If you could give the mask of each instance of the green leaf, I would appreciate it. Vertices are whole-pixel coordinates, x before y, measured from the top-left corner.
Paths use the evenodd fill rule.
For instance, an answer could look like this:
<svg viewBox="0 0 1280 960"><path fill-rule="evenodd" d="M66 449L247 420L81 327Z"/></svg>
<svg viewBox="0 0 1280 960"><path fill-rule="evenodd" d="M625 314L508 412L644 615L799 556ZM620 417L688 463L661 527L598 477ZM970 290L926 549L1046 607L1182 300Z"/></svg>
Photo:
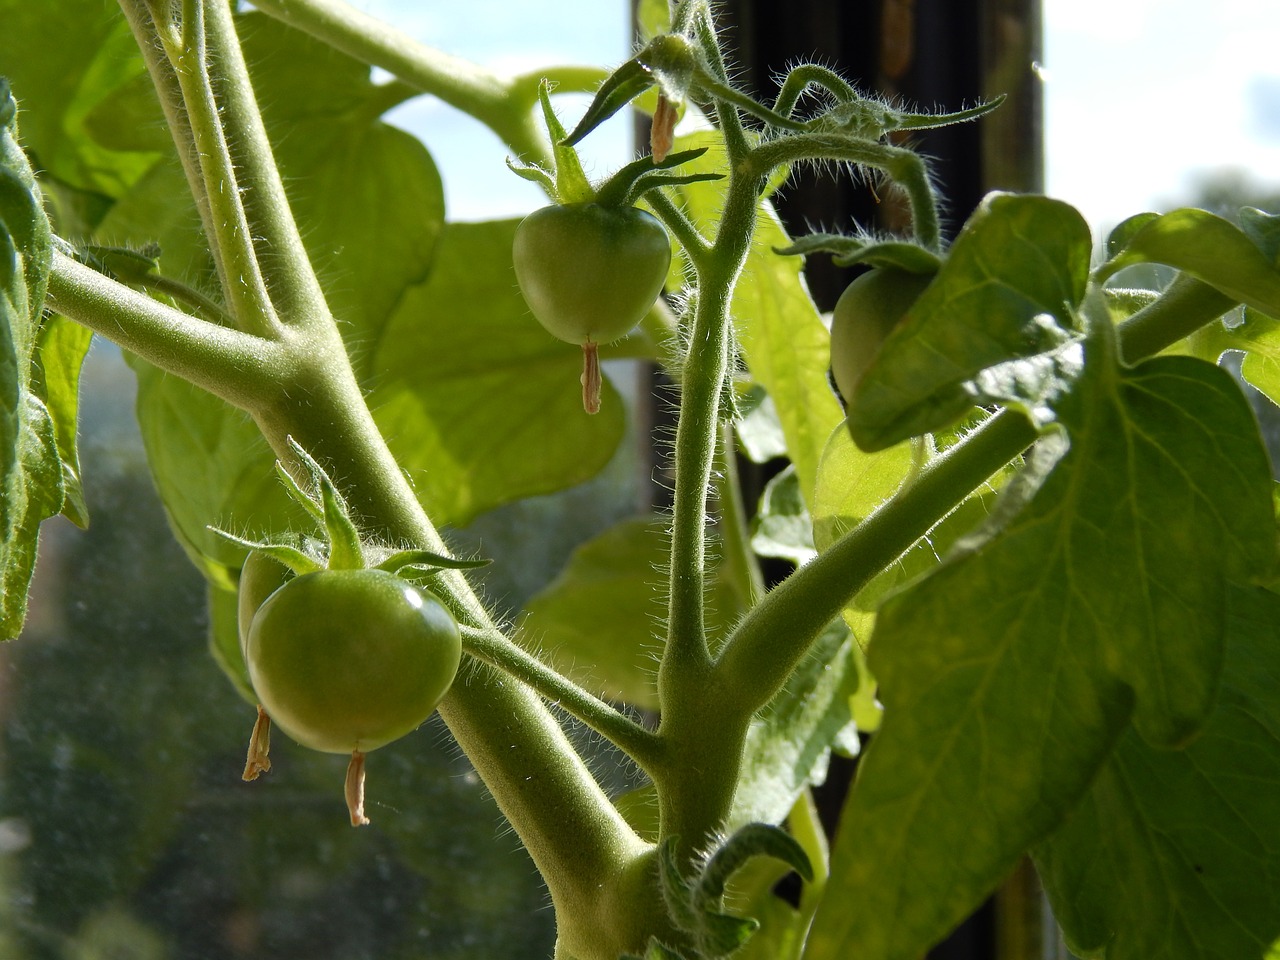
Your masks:
<svg viewBox="0 0 1280 960"><path fill-rule="evenodd" d="M905 438L948 426L973 405L973 398L962 385L984 369L1011 359L1033 356L1061 345L1072 325L1072 310L1083 301L1092 245L1087 224L1072 206L1043 197L996 193L984 199L953 244L938 275L883 344L849 401L849 424L857 444L868 450L881 450Z"/></svg>
<svg viewBox="0 0 1280 960"><path fill-rule="evenodd" d="M640 31L641 39L646 42L661 34L669 32L671 27L671 14L669 0L639 0L636 11L636 21Z"/></svg>
<svg viewBox="0 0 1280 960"><path fill-rule="evenodd" d="M259 701L252 687L244 657L239 630L237 593L209 584L207 588L208 593L209 625L208 642L212 659L229 679L239 695L249 704L254 705Z"/></svg>
<svg viewBox="0 0 1280 960"><path fill-rule="evenodd" d="M813 960L856 954L892 960L914 958L942 937L993 889L1028 847L1056 825L1083 794L1129 721L1149 744L1180 746L1200 727L1213 705L1221 663L1228 579L1269 567L1274 551L1270 469L1247 403L1226 371L1192 358L1162 356L1129 370L1116 365L1109 321L1097 320L1087 349L1085 374L1056 410L1064 431L1042 439L1028 468L1008 488L992 522L926 578L888 600L880 611L870 656L886 709L884 724L866 754L842 819L829 888L844 891L820 907L810 942Z"/></svg>
<svg viewBox="0 0 1280 960"><path fill-rule="evenodd" d="M561 672L600 695L648 708L657 708L656 667L661 652L669 541L669 520L658 517L638 517L621 522L578 548L555 580L526 604L522 632L523 641ZM732 622L738 611L731 589L714 577L708 612L708 630L714 637Z"/></svg>
<svg viewBox="0 0 1280 960"><path fill-rule="evenodd" d="M1203 210L1188 208L1173 211L1146 222L1127 239L1126 246L1098 270L1098 279L1103 280L1128 266L1143 263L1163 263L1197 278L1235 299L1272 316L1280 316L1280 268L1242 230L1223 218Z"/></svg>
<svg viewBox="0 0 1280 960"><path fill-rule="evenodd" d="M247 548L233 543L208 527L214 523L263 541L292 531L313 529L310 519L288 494L274 472L275 455L248 416L195 387L136 359L130 360L138 379L138 418L147 459L173 531L191 559L213 585L232 591Z"/></svg>
<svg viewBox="0 0 1280 960"><path fill-rule="evenodd" d="M1280 935L1280 724L1280 596L1236 587L1230 592L1225 663L1219 701L1199 737L1181 751L1154 750L1132 732L1126 734L1069 820L1033 852L1056 916L1076 953L1113 960L1210 960L1214 958L1262 958Z"/></svg>
<svg viewBox="0 0 1280 960"><path fill-rule="evenodd" d="M762 200L759 228L734 296L732 312L738 344L752 376L773 397L805 500L809 500L815 485L819 458L829 435L843 415L826 378L829 365L829 335L808 294L797 259L777 256L772 249L786 247L790 242L770 204ZM699 183L678 188L687 213L708 233L718 223L724 196L723 183ZM689 167L722 173L726 165L724 149L715 134L701 133L677 139L677 150L708 146L708 153Z"/></svg>
<svg viewBox="0 0 1280 960"><path fill-rule="evenodd" d="M823 456L815 502L814 519L815 541L820 553L891 498L913 476L916 455L925 456L923 448L918 455L911 443L902 443L872 454L858 448L843 425L833 432ZM932 528L891 565L873 578L845 607L841 615L863 647L870 640L878 608L885 597L933 569L954 544L985 521L1008 472L1008 468L997 473ZM875 727L879 712L869 689L861 693L855 705L860 729L867 731Z"/></svg>
<svg viewBox="0 0 1280 960"><path fill-rule="evenodd" d="M743 451L752 462L763 464L773 459L785 457L787 453L786 441L776 404L762 387L755 383L738 402L739 419L735 423L737 437Z"/></svg>
<svg viewBox="0 0 1280 960"><path fill-rule="evenodd" d="M1273 214L1251 207L1243 207L1239 213L1241 230L1274 266L1280 266L1280 214Z"/></svg>
<svg viewBox="0 0 1280 960"><path fill-rule="evenodd" d="M145 74L145 67L130 29L118 9L95 0L60 0L56 3L31 3L24 0L0 0L0 69L20 91L25 116L23 138L38 160L43 175L81 189L119 197L157 160L155 150L116 150L115 133L155 127L160 112L152 93L153 112L147 120L133 114L117 115L109 128L104 123L103 101L118 100L118 92Z"/></svg>
<svg viewBox="0 0 1280 960"><path fill-rule="evenodd" d="M39 523L60 511L64 502L63 476L54 423L39 390L37 350L51 251L51 235L30 167L16 138L16 106L7 82L0 78L0 639L9 640L20 632L27 610L27 593L35 563Z"/></svg>
<svg viewBox="0 0 1280 960"><path fill-rule="evenodd" d="M626 428L622 399L607 381L600 414L588 417L581 408L581 349L552 338L531 316L515 284L511 266L511 249L516 220L475 224L448 225L429 281L406 292L370 359L373 384L371 408L398 461L412 476L422 500L438 523L464 524L479 513L514 499L561 490L596 475L611 458Z"/></svg>
<svg viewBox="0 0 1280 960"><path fill-rule="evenodd" d="M40 330L38 344L38 366L33 379L33 390L43 398L54 427L54 436L62 472L62 484L65 496L61 512L82 529L88 525L88 514L81 483L77 435L80 373L93 336L90 330L60 316L54 315L46 319Z"/></svg>
<svg viewBox="0 0 1280 960"><path fill-rule="evenodd" d="M813 540L813 526L794 468L789 466L769 481L761 497L759 506L752 524L751 548L759 555L790 560L799 566L816 556Z"/></svg>
<svg viewBox="0 0 1280 960"><path fill-rule="evenodd" d="M830 753L833 747L850 756L859 750L854 714L855 699L871 684L858 647L845 624L837 622L827 628L779 693L751 723L744 748L742 770L727 825L730 830L752 822L780 823L787 815L806 786L822 783L826 778Z"/></svg>

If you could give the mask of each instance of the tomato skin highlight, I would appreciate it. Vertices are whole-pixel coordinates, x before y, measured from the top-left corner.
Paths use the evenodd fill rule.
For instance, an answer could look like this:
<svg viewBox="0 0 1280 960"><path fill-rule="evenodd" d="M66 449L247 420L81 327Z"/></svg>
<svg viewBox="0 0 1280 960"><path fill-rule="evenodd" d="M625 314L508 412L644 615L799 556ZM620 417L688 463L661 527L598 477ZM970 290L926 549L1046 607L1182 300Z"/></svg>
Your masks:
<svg viewBox="0 0 1280 960"><path fill-rule="evenodd" d="M367 753L408 733L425 721L451 686L461 658L461 639L456 621L438 599L388 572L369 570L324 570L295 577L271 594L252 619L247 645L247 662L254 689L274 723L299 744L327 753Z"/></svg>
<svg viewBox="0 0 1280 960"><path fill-rule="evenodd" d="M594 203L546 206L530 214L516 228L512 257L519 287L534 317L553 335L569 344L608 343L625 336L637 325L662 292L670 262L670 242L664 228L652 215L633 207L607 207Z"/></svg>
<svg viewBox="0 0 1280 960"><path fill-rule="evenodd" d="M831 334L831 369L837 386L846 403L851 403L860 380L877 355L884 340L904 318L933 277L890 267L882 267L870 270L854 279L841 295L833 311Z"/></svg>

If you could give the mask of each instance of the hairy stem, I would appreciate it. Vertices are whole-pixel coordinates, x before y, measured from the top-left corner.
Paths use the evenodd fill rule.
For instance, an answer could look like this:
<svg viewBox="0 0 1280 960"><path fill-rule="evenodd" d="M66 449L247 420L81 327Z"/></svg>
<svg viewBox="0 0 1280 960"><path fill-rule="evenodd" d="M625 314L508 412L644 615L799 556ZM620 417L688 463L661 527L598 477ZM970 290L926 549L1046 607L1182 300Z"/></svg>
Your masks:
<svg viewBox="0 0 1280 960"><path fill-rule="evenodd" d="M939 250L941 245L941 230L936 198L929 180L927 164L918 154L909 149L862 138L832 133L803 133L764 142L751 152L752 163L766 175L778 166L806 160L829 160L850 162L884 172L906 192L912 212L914 233L918 241L930 250Z"/></svg>
<svg viewBox="0 0 1280 960"><path fill-rule="evenodd" d="M467 653L520 679L552 703L559 706L628 754L640 767L652 776L661 759L661 741L652 733L608 704L583 689L512 642L498 631L462 626L464 649Z"/></svg>
<svg viewBox="0 0 1280 960"><path fill-rule="evenodd" d="M47 299L50 307L163 369L205 389L237 407L252 412L279 401L279 385L289 366L286 351L277 342L190 316L107 277L69 257L54 252Z"/></svg>
<svg viewBox="0 0 1280 960"><path fill-rule="evenodd" d="M224 295L242 330L266 336L276 335L279 325L254 246L253 232L242 202L240 181L223 126L209 70L205 28L205 4L200 0L184 0L181 30L176 37L163 28L158 32L181 88L199 160L200 171L211 212L213 232L210 237L223 263ZM208 5L213 13L220 9L230 18L225 4L215 2Z"/></svg>
<svg viewBox="0 0 1280 960"><path fill-rule="evenodd" d="M218 90L224 107L221 120L245 189L243 201L249 225L270 277L270 296L290 307L279 316L284 324L331 323L327 304L293 216L252 87L229 4L218 0L210 4L206 27L210 55L218 66Z"/></svg>

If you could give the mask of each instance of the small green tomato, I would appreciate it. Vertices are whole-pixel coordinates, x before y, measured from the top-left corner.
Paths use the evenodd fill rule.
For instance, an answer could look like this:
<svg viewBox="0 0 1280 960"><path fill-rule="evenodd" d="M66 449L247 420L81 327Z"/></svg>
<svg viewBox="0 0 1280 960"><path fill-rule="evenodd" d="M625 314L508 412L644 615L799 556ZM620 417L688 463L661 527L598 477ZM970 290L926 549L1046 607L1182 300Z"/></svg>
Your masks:
<svg viewBox="0 0 1280 960"><path fill-rule="evenodd" d="M583 400L587 413L598 413L601 384L597 347L629 334L661 294L670 262L670 243L664 228L652 215L633 207L608 207L593 203L548 206L528 215L515 230L513 258L518 285L532 313L547 331L565 342L581 345L584 351Z"/></svg>
<svg viewBox="0 0 1280 960"><path fill-rule="evenodd" d="M847 403L851 403L860 380L879 352L884 340L903 319L933 277L890 267L871 269L857 278L844 291L834 308L831 331L831 366L836 385Z"/></svg>
<svg viewBox="0 0 1280 960"><path fill-rule="evenodd" d="M383 570L324 570L295 577L273 592L253 617L247 644L247 662L253 687L271 720L300 744L323 752L364 754L409 733L426 720L452 684L460 662L461 640L456 620L434 596Z"/></svg>

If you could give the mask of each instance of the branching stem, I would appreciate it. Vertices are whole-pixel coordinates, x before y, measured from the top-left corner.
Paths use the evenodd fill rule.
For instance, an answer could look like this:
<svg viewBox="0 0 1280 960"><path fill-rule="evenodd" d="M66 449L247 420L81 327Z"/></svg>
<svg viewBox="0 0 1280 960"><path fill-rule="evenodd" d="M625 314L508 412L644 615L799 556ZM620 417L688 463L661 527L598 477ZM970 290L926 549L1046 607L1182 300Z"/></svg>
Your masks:
<svg viewBox="0 0 1280 960"><path fill-rule="evenodd" d="M499 631L463 626L462 631L465 652L522 680L553 704L559 706L628 754L645 772L653 776L662 759L661 741L656 735L602 700L592 695L508 639Z"/></svg>

